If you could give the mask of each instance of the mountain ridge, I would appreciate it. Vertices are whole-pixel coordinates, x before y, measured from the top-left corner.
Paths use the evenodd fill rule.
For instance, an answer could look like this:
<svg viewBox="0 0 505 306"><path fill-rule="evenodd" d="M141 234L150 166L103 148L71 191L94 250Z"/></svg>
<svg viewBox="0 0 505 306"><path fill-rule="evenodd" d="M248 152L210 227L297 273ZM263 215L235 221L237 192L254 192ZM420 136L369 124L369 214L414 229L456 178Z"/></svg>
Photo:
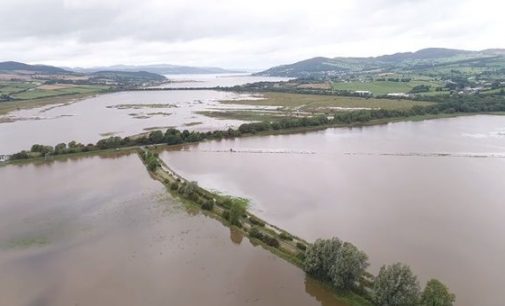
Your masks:
<svg viewBox="0 0 505 306"><path fill-rule="evenodd" d="M291 64L275 66L254 75L271 76L304 77L310 77L316 75L336 75L354 72L363 72L373 70L381 70L385 71L398 70L419 69L433 66L434 65L446 65L449 63L454 63L472 60L487 59L495 57L502 57L505 62L505 49L488 49L476 51L442 48L426 48L411 52L401 52L373 57L315 57L299 61Z"/></svg>

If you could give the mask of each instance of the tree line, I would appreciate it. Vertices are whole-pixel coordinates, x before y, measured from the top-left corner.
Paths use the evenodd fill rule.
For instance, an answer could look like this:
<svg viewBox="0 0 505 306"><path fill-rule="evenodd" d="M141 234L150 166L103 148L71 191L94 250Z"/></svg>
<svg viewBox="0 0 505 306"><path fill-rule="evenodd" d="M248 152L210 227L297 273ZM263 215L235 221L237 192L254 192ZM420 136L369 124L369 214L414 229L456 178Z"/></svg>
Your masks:
<svg viewBox="0 0 505 306"><path fill-rule="evenodd" d="M344 242L337 238L330 239L319 239L308 245L298 242L296 246L298 250L297 258L301 260L305 272L341 291L352 291L366 299L374 305L381 306L452 306L455 301L455 295L451 293L446 285L435 279L428 281L422 291L417 278L408 266L400 263L382 266L376 277L366 271L369 265L367 254L349 242ZM247 216L247 201L240 199L215 194L202 188L195 182L184 182L178 179L172 182L165 178L164 183L173 193L200 206L203 210L214 211L215 204L221 208L220 216L232 226L236 226L246 230L250 238L259 240L273 248L280 249L280 240L292 241L294 237L283 231L278 234L264 229L266 225L263 221L251 215ZM149 171L154 172L160 167L158 153L146 150L139 154ZM250 225L248 230L244 225L244 220L248 221Z"/></svg>
<svg viewBox="0 0 505 306"><path fill-rule="evenodd" d="M312 117L292 118L284 118L279 120L247 123L240 125L238 129L219 130L206 132L191 131L185 130L181 131L173 128L168 129L164 132L160 131L154 131L146 135L131 137L123 137L114 136L100 140L95 144L84 144L73 141L67 144L61 143L53 147L44 145L36 144L31 147L30 151L22 151L11 155L10 159L14 160L31 158L35 156L49 156L118 148L143 145L162 144L174 145L197 142L206 140L239 137L244 135L262 132L296 128L324 126L346 124L361 124L380 119L408 118L414 116L462 113L505 112L505 96L500 94L494 95L483 95L439 97L432 97L433 104L425 106L416 105L409 109L401 110L390 110L384 109L337 112L332 116L321 115Z"/></svg>
<svg viewBox="0 0 505 306"><path fill-rule="evenodd" d="M365 297L375 305L382 306L452 306L455 301L455 297L443 283L435 279L429 280L422 292L416 277L408 266L400 263L382 266L376 278L365 271L369 264L367 255L349 242L343 242L337 238L330 239L318 239L306 249L304 256L304 270L316 278L329 283L335 288L341 290L352 290Z"/></svg>

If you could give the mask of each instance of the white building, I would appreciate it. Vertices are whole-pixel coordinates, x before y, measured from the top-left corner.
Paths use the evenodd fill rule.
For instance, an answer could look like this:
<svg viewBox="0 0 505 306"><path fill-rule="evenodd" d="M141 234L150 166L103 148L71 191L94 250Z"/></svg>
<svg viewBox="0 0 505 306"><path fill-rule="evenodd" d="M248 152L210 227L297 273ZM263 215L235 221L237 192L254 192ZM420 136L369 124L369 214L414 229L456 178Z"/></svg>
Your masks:
<svg viewBox="0 0 505 306"><path fill-rule="evenodd" d="M367 91L357 90L359 91L354 91L354 93L360 96L371 96L372 94L372 92L371 91Z"/></svg>

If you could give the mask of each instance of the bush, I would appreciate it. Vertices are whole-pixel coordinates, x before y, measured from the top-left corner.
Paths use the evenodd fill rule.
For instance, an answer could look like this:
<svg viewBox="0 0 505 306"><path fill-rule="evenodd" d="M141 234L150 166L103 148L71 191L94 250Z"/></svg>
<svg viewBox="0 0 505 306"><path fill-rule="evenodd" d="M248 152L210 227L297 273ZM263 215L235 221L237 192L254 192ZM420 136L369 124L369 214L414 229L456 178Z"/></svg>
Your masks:
<svg viewBox="0 0 505 306"><path fill-rule="evenodd" d="M251 238L260 239L262 235L257 226L252 226L249 231L249 234Z"/></svg>
<svg viewBox="0 0 505 306"><path fill-rule="evenodd" d="M264 227L265 225L265 223L257 218L253 216L252 215L249 219L250 223L254 225L261 226L259 227Z"/></svg>
<svg viewBox="0 0 505 306"><path fill-rule="evenodd" d="M280 244L278 240L274 237L270 236L269 234L263 233L261 232L257 226L253 226L249 231L249 234L251 238L257 239L261 241L270 246L277 248Z"/></svg>
<svg viewBox="0 0 505 306"><path fill-rule="evenodd" d="M154 171L159 167L159 163L158 163L157 159L153 158L151 158L147 160L147 167L149 171Z"/></svg>
<svg viewBox="0 0 505 306"><path fill-rule="evenodd" d="M231 202L232 204L230 208L230 212L228 221L233 225L235 225L240 227L241 225L240 219L242 218L246 211L246 203L244 203L238 200L232 200Z"/></svg>
<svg viewBox="0 0 505 306"><path fill-rule="evenodd" d="M232 202L230 198L224 198L226 199L222 199L218 201L218 205L224 207L226 209L230 209L232 205Z"/></svg>
<svg viewBox="0 0 505 306"><path fill-rule="evenodd" d="M202 209L210 211L212 211L214 204L215 203L211 200L206 200L202 205Z"/></svg>
<svg viewBox="0 0 505 306"><path fill-rule="evenodd" d="M297 242L296 245L297 248L303 251L305 251L307 249L306 245L300 242Z"/></svg>
<svg viewBox="0 0 505 306"><path fill-rule="evenodd" d="M22 151L11 155L10 158L12 160L27 159L29 158L29 154L25 151L24 150Z"/></svg>
<svg viewBox="0 0 505 306"><path fill-rule="evenodd" d="M283 240L292 241L293 239L293 237L287 233L283 232L281 232L281 235L280 233L279 238Z"/></svg>
<svg viewBox="0 0 505 306"><path fill-rule="evenodd" d="M263 238L262 241L266 243L268 245L273 247L278 248L280 244L279 241L275 238L267 234L263 234Z"/></svg>
<svg viewBox="0 0 505 306"><path fill-rule="evenodd" d="M230 214L228 210L224 210L222 213L222 217L226 220L229 220Z"/></svg>

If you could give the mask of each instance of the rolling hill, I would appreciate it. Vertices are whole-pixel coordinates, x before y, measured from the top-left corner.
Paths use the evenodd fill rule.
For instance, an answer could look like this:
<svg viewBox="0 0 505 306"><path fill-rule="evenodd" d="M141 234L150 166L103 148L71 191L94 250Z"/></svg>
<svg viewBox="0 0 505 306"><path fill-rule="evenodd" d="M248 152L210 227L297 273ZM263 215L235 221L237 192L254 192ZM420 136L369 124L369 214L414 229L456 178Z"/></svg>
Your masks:
<svg viewBox="0 0 505 306"><path fill-rule="evenodd" d="M490 49L479 51L473 51L452 49L436 48L428 48L413 52L406 52L374 57L359 58L355 57L339 57L333 58L317 57L297 62L292 64L279 66L257 73L257 75L272 76L303 77L326 76L334 76L343 75L351 73L386 72L417 72L421 73L428 69L433 70L439 67L442 69L453 69L463 67L481 68L484 70L491 66L499 68L505 67L505 49Z"/></svg>
<svg viewBox="0 0 505 306"><path fill-rule="evenodd" d="M74 71L84 73L90 73L100 71L116 71L133 72L142 71L159 74L209 74L232 73L241 72L237 71L228 70L216 67L199 67L183 66L164 64L160 64L158 65L141 65L137 66L133 65L120 65L100 67L84 68L67 68Z"/></svg>
<svg viewBox="0 0 505 306"><path fill-rule="evenodd" d="M12 61L8 61L4 62L0 62L0 71L9 72L22 71L42 73L49 74L62 74L71 73L71 71L56 67L52 66L42 65L31 65L23 63Z"/></svg>

